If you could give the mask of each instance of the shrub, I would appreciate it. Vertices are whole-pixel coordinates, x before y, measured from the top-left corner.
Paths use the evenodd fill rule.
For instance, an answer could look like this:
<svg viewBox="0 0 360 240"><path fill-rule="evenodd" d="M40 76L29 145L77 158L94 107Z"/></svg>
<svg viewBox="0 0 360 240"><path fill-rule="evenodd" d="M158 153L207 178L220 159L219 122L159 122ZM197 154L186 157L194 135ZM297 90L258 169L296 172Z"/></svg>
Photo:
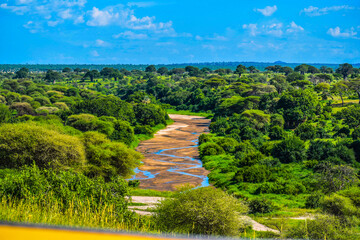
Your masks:
<svg viewBox="0 0 360 240"><path fill-rule="evenodd" d="M17 111L17 115L20 116L27 114L25 115L35 115L35 111L34 110L30 104L26 102L16 102L11 104L10 109L15 110Z"/></svg>
<svg viewBox="0 0 360 240"><path fill-rule="evenodd" d="M202 144L199 148L199 153L201 157L215 155L219 155L224 153L224 149L220 146L217 144L213 142L209 142Z"/></svg>
<svg viewBox="0 0 360 240"><path fill-rule="evenodd" d="M209 134L202 133L199 137L199 145L203 145L201 144L211 141L212 136L213 135Z"/></svg>
<svg viewBox="0 0 360 240"><path fill-rule="evenodd" d="M278 127L282 128L284 127L284 121L285 123L283 116L279 114L272 114L271 117L271 125L272 127L276 126L280 126Z"/></svg>
<svg viewBox="0 0 360 240"><path fill-rule="evenodd" d="M271 128L269 132L269 138L272 140L280 140L284 139L285 135L284 129L279 126L276 125L272 127Z"/></svg>
<svg viewBox="0 0 360 240"><path fill-rule="evenodd" d="M226 152L231 153L235 152L236 148L239 143L235 139L231 138L218 138L215 140L218 145L223 148Z"/></svg>
<svg viewBox="0 0 360 240"><path fill-rule="evenodd" d="M135 134L141 134L150 135L150 137L153 133L153 131L151 127L147 125L141 126L143 125L136 125L134 129Z"/></svg>
<svg viewBox="0 0 360 240"><path fill-rule="evenodd" d="M352 132L351 136L353 139L354 140L360 139L360 127L359 127L355 129L354 128L353 134Z"/></svg>
<svg viewBox="0 0 360 240"><path fill-rule="evenodd" d="M0 166L8 168L18 168L25 165L31 165L34 163L41 168L66 169L70 167L81 167L85 162L85 155L84 148L81 142L77 137L61 134L58 132L30 123L21 123L19 124L5 124L0 127Z"/></svg>
<svg viewBox="0 0 360 240"><path fill-rule="evenodd" d="M237 182L242 182L259 183L264 182L268 180L271 174L271 173L268 167L263 165L255 164L255 165L248 167L241 168L236 174L234 178Z"/></svg>
<svg viewBox="0 0 360 240"><path fill-rule="evenodd" d="M177 194L175 198L162 201L158 207L154 217L155 221L162 231L173 232L198 234L217 235L234 235L238 234L239 228L244 227L244 223L240 220L239 215L244 213L248 210L245 206L232 197L220 190L209 187L190 190L186 190Z"/></svg>
<svg viewBox="0 0 360 240"><path fill-rule="evenodd" d="M36 109L36 111L38 114L42 114L46 115L49 114L53 114L57 112L58 111L60 110L56 107L40 107Z"/></svg>
<svg viewBox="0 0 360 240"><path fill-rule="evenodd" d="M66 103L62 102L58 102L54 103L55 106L56 107L61 110L66 111L70 110L69 109Z"/></svg>
<svg viewBox="0 0 360 240"><path fill-rule="evenodd" d="M330 196L326 196L322 202L321 203L321 207L323 211L323 212L334 215L343 219L347 217L356 216L360 217L360 210L355 206L354 205L350 198L345 197L337 194L333 194Z"/></svg>
<svg viewBox="0 0 360 240"><path fill-rule="evenodd" d="M277 158L283 163L300 162L306 159L306 151L304 142L298 137L294 136L287 138L279 143L275 145L272 151L272 155Z"/></svg>
<svg viewBox="0 0 360 240"><path fill-rule="evenodd" d="M99 120L96 116L89 114L80 114L76 115L72 115L68 117L68 124L73 127L79 130L84 131L98 131L98 132L106 134L107 136L111 136L111 135L114 131L113 123L111 122L107 122Z"/></svg>
<svg viewBox="0 0 360 240"><path fill-rule="evenodd" d="M321 200L323 199L324 195L320 192L314 192L306 198L305 207L308 208L315 209L321 207Z"/></svg>
<svg viewBox="0 0 360 240"><path fill-rule="evenodd" d="M135 139L134 134L134 130L128 122L119 120L115 120L113 124L114 128L114 130L110 137L113 140L115 140L123 142L128 145L130 145L134 140Z"/></svg>
<svg viewBox="0 0 360 240"><path fill-rule="evenodd" d="M308 140L314 139L316 136L317 131L316 127L311 124L306 122L298 126L295 130L295 134L300 137L300 139L305 141Z"/></svg>
<svg viewBox="0 0 360 240"><path fill-rule="evenodd" d="M306 221L306 224L302 222L295 226L289 229L286 235L287 238L296 239L317 239L340 240L354 240L359 238L352 231L352 230L342 225L340 221L335 216L327 215L320 215L316 216L315 220L310 220Z"/></svg>
<svg viewBox="0 0 360 240"><path fill-rule="evenodd" d="M118 142L112 142L106 138L106 136L97 132L86 132L83 136L83 140L85 147L86 155L88 162L87 171L87 175L93 177L100 176L104 177L108 180L112 177L119 175L125 178L131 177L134 173L133 169L139 165L142 158L142 155L138 152L132 149L128 148L125 144Z"/></svg>
<svg viewBox="0 0 360 240"><path fill-rule="evenodd" d="M5 123L7 122L11 119L12 115L11 112L7 106L3 104L0 104L0 125L1 123Z"/></svg>
<svg viewBox="0 0 360 240"><path fill-rule="evenodd" d="M263 214L264 213L269 213L273 211L274 210L274 206L272 202L270 200L263 198L257 198L250 200L248 204L249 208L249 213L255 214L259 213Z"/></svg>

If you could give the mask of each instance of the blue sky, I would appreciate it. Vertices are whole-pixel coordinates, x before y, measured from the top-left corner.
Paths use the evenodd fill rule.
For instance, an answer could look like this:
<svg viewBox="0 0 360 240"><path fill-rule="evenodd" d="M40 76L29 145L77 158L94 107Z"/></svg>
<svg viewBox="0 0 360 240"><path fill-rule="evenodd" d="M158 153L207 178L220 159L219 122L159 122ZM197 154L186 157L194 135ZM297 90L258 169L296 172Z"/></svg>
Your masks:
<svg viewBox="0 0 360 240"><path fill-rule="evenodd" d="M226 1L204 0L195 0L167 1L163 0L145 1L83 0L0 0L0 63L95 63L117 63L148 64L229 61L244 61L273 62L279 60L287 62L306 63L360 63L360 0L304 0L298 1L290 0L230 0Z"/></svg>

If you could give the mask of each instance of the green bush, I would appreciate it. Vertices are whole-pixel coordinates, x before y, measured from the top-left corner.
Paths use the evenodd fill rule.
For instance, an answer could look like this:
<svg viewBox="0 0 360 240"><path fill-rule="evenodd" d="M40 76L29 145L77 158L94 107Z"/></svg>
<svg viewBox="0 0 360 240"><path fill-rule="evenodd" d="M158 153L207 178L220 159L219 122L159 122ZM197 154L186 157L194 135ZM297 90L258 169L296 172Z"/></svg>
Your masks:
<svg viewBox="0 0 360 240"><path fill-rule="evenodd" d="M292 239L316 239L339 240L354 240L358 239L358 237L351 228L348 228L341 223L335 216L327 215L319 215L321 216L316 216L315 220L309 220L305 222L302 222L295 226L289 229L286 234L286 237Z"/></svg>
<svg viewBox="0 0 360 240"><path fill-rule="evenodd" d="M322 207L321 206L321 202L324 196L321 192L314 192L306 198L305 207L308 208L314 209Z"/></svg>
<svg viewBox="0 0 360 240"><path fill-rule="evenodd" d="M295 129L295 133L300 139L305 141L307 140L311 140L315 138L316 136L317 131L316 127L311 124L311 123L306 122L300 125Z"/></svg>
<svg viewBox="0 0 360 240"><path fill-rule="evenodd" d="M217 144L213 142L209 142L202 144L199 148L199 153L201 157L215 155L219 155L224 153L225 152L223 148Z"/></svg>
<svg viewBox="0 0 360 240"><path fill-rule="evenodd" d="M25 165L31 165L34 163L41 168L68 169L69 167L80 168L85 164L85 153L83 145L77 137L61 134L60 133L35 124L30 122L31 123L5 124L0 127L0 166L7 168L18 168Z"/></svg>
<svg viewBox="0 0 360 240"><path fill-rule="evenodd" d="M294 136L287 138L281 142L277 144L276 144L272 150L272 155L277 158L283 163L300 162L306 159L306 151L304 142L298 137Z"/></svg>
<svg viewBox="0 0 360 240"><path fill-rule="evenodd" d="M128 145L130 145L135 139L134 134L134 130L128 122L119 120L115 120L113 123L114 130L110 137L110 139L119 141L123 142Z"/></svg>
<svg viewBox="0 0 360 240"><path fill-rule="evenodd" d="M8 107L4 104L1 103L0 106L0 125L1 123L5 123L9 122L12 116L12 114Z"/></svg>
<svg viewBox="0 0 360 240"><path fill-rule="evenodd" d="M88 163L87 170L87 175L93 177L100 176L104 177L108 180L113 177L119 175L125 178L131 177L134 173L133 169L140 165L140 160L142 159L142 155L138 152L132 149L128 148L125 144L118 142L112 142L104 135L97 132L86 132L83 136L83 140L85 147L86 155Z"/></svg>
<svg viewBox="0 0 360 240"><path fill-rule="evenodd" d="M274 206L272 202L270 200L263 198L257 198L250 200L248 204L249 208L249 213L255 214L259 213L263 214L264 213L269 213L273 211L274 210Z"/></svg>
<svg viewBox="0 0 360 240"><path fill-rule="evenodd" d="M284 139L285 135L284 129L279 126L276 125L272 127L271 128L269 132L269 138L272 140L280 140Z"/></svg>
<svg viewBox="0 0 360 240"><path fill-rule="evenodd" d="M18 116L27 115L35 115L35 112L33 108L29 103L25 102L15 102L11 104L10 109L12 110L16 110Z"/></svg>
<svg viewBox="0 0 360 240"><path fill-rule="evenodd" d="M330 196L326 196L321 203L321 207L324 213L331 214L341 218L341 219L345 219L346 217L350 217L354 216L356 217L360 217L360 209L354 205L351 199L337 194L333 194Z"/></svg>
<svg viewBox="0 0 360 240"><path fill-rule="evenodd" d="M351 135L351 136L353 139L354 140L360 139L360 127L359 127L355 129L354 130Z"/></svg>
<svg viewBox="0 0 360 240"><path fill-rule="evenodd" d="M79 130L84 131L97 131L101 133L108 135L106 136L110 136L113 134L114 130L114 125L112 122L108 122L100 120L95 116L90 114L79 114L77 115L72 115L68 117L68 121L67 121L69 125Z"/></svg>
<svg viewBox="0 0 360 240"><path fill-rule="evenodd" d="M155 221L162 231L171 232L199 234L216 235L235 235L239 233L239 228L243 228L245 227L244 223L240 220L239 215L247 212L247 207L234 198L220 190L209 187L190 190L186 190L177 194L174 199L166 199L160 203L154 216Z"/></svg>

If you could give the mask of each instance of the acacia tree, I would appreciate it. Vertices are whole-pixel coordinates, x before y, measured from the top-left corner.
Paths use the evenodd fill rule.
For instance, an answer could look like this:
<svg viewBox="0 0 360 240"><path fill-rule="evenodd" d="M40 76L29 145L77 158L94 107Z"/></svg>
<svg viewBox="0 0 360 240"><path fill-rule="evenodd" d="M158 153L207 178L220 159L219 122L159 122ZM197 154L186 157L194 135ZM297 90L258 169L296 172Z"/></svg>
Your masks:
<svg viewBox="0 0 360 240"><path fill-rule="evenodd" d="M168 69L166 67L162 67L158 69L157 72L158 73L161 75L164 75L168 73Z"/></svg>
<svg viewBox="0 0 360 240"><path fill-rule="evenodd" d="M58 72L52 70L48 70L44 79L46 80L44 81L52 82L53 84L57 83L55 82L61 78L61 74Z"/></svg>
<svg viewBox="0 0 360 240"><path fill-rule="evenodd" d="M241 65L238 65L234 73L239 75L240 78L243 73L246 73L246 67L240 64Z"/></svg>
<svg viewBox="0 0 360 240"><path fill-rule="evenodd" d="M355 91L357 94L359 98L359 105L360 103L360 78L358 78L356 79L350 80L348 86L349 84L349 88Z"/></svg>
<svg viewBox="0 0 360 240"><path fill-rule="evenodd" d="M304 64L302 64L294 68L294 71L299 72L303 75L308 71L308 65Z"/></svg>
<svg viewBox="0 0 360 240"><path fill-rule="evenodd" d="M348 90L348 86L347 85L344 81L339 81L341 82L338 82L333 85L332 86L331 92L335 94L339 95L342 101L342 106L343 108L344 104L343 96L346 92Z"/></svg>
<svg viewBox="0 0 360 240"><path fill-rule="evenodd" d="M29 69L28 69L24 67L22 68L18 71L16 73L14 78L25 78L27 77L29 73Z"/></svg>
<svg viewBox="0 0 360 240"><path fill-rule="evenodd" d="M336 69L336 73L338 73L342 75L344 80L347 80L348 75L352 74L353 72L353 66L351 64L345 63L344 64L340 64L340 65L338 69Z"/></svg>
<svg viewBox="0 0 360 240"><path fill-rule="evenodd" d="M145 72L156 72L156 69L154 65L150 65L146 67Z"/></svg>
<svg viewBox="0 0 360 240"><path fill-rule="evenodd" d="M248 69L250 73L254 73L258 71L256 68L257 67L251 66L250 66L246 69Z"/></svg>
<svg viewBox="0 0 360 240"><path fill-rule="evenodd" d="M100 72L99 74L98 70L92 70L87 72L86 72L84 76L83 75L83 79L88 78L90 78L91 83L92 82L95 80L93 79L100 76Z"/></svg>

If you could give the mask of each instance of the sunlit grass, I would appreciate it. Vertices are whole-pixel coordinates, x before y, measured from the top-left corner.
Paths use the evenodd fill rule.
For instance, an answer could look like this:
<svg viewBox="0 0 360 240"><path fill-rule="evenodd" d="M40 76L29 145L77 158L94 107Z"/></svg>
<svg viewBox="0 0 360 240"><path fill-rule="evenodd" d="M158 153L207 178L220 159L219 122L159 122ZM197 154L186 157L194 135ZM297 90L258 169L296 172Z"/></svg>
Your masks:
<svg viewBox="0 0 360 240"><path fill-rule="evenodd" d="M45 199L40 202L33 199L33 198L18 200L2 197L0 204L0 221L23 223L39 224L63 226L73 227L102 229L118 231L129 231L146 232L159 233L152 224L150 218L142 217L135 215L131 221L125 220L126 219L115 211L115 206L111 204L103 204L95 208L91 208L90 200L86 201L75 200L71 201L69 207L65 208L64 207L61 202L50 198Z"/></svg>
<svg viewBox="0 0 360 240"><path fill-rule="evenodd" d="M196 116L200 116L208 118L210 118L214 115L212 113L204 112L192 112L188 110L180 110L178 111L174 109L168 109L166 110L168 114L174 114L185 115Z"/></svg>

